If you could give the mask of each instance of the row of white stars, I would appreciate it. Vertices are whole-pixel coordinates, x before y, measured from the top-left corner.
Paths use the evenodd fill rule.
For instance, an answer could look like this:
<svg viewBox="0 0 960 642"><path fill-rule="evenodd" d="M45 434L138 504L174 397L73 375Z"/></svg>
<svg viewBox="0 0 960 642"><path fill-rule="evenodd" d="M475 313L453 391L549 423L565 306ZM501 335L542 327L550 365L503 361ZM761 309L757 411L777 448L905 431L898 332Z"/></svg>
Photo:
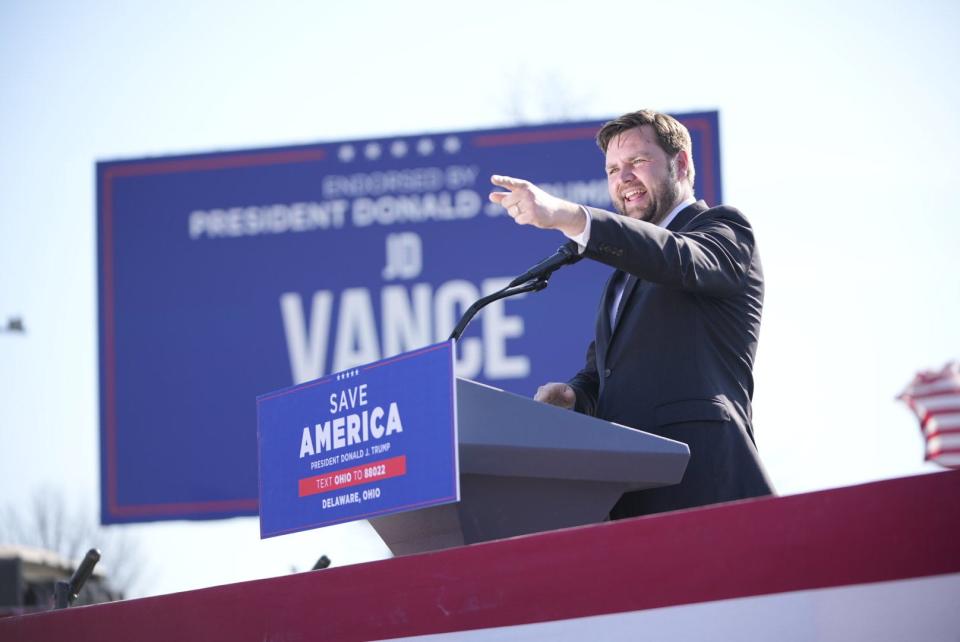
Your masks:
<svg viewBox="0 0 960 642"><path fill-rule="evenodd" d="M339 381L349 378L357 376L361 373L359 369L354 369L346 371L336 374L336 380Z"/></svg>
<svg viewBox="0 0 960 642"><path fill-rule="evenodd" d="M370 142L363 145L359 151L353 144L345 144L340 146L337 153L338 159L343 162L349 162L355 159L360 152L367 160L376 160L384 154L384 145L376 142ZM411 153L410 145L405 140L396 140L390 144L387 150L389 154L395 158L402 158ZM428 156L436 152L436 145L433 139L424 137L418 140L414 146L414 151L421 156ZM449 154L453 154L461 150L462 145L460 139L455 136L446 136L441 143L443 151Z"/></svg>

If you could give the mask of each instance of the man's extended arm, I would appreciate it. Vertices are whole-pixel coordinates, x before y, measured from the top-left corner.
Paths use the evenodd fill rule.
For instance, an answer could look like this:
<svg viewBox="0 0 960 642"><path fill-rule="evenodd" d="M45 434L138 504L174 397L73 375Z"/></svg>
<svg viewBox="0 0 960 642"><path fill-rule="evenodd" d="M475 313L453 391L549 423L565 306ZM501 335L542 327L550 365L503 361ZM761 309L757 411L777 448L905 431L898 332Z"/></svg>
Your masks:
<svg viewBox="0 0 960 642"><path fill-rule="evenodd" d="M649 223L595 208L588 208L591 229L585 255L646 280L717 296L730 295L740 290L751 262L754 245L753 233L745 218L734 208L712 208L710 216L682 234L674 233ZM506 188L509 192L491 192L490 199L504 207L516 223L561 231L569 237L581 234L589 217L579 205L551 195L526 180L494 175L491 179L495 185Z"/></svg>
<svg viewBox="0 0 960 642"><path fill-rule="evenodd" d="M740 292L750 266L754 249L754 235L748 222L737 210L727 207L709 209L709 214L682 233L671 232L652 224L618 215L602 210L590 208L591 232L585 255L648 281L714 296L728 296Z"/></svg>

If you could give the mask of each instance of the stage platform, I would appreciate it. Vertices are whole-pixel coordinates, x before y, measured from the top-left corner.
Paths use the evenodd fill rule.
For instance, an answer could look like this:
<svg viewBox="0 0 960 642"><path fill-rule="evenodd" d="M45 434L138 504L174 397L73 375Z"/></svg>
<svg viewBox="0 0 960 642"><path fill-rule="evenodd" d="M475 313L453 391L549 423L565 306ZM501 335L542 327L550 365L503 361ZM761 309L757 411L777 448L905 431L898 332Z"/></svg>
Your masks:
<svg viewBox="0 0 960 642"><path fill-rule="evenodd" d="M62 640L107 642L192 640L211 641L377 640L409 637L444 640L778 640L958 640L960 628L960 470L778 498L764 498L617 522L567 529L374 562L180 593L0 620L0 641Z"/></svg>

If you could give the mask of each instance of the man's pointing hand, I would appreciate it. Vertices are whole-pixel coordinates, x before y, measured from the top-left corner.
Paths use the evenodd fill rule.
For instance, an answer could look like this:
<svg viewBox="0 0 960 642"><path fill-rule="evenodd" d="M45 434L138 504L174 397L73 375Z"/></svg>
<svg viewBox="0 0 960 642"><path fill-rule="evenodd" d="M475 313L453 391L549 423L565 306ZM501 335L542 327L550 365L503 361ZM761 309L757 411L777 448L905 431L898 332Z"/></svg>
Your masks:
<svg viewBox="0 0 960 642"><path fill-rule="evenodd" d="M507 176L493 175L490 182L509 191L503 192L490 192L489 199L505 208L517 224L530 225L544 229L556 229L571 236L576 236L582 232L586 223L586 216L577 204L555 197L528 181Z"/></svg>

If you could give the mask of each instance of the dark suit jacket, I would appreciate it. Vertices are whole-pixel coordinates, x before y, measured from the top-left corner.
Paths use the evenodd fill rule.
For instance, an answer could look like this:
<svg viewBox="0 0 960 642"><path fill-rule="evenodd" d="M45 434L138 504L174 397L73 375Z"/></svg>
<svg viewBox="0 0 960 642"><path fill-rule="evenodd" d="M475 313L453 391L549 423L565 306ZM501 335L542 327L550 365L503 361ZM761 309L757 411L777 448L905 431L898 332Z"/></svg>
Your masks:
<svg viewBox="0 0 960 642"><path fill-rule="evenodd" d="M692 454L682 482L676 486L626 493L611 513L614 519L773 493L755 450L751 420L752 370L759 334L763 294L762 270L751 226L738 210L724 206L709 208L701 201L681 210L667 229L601 210L591 209L591 232L584 255L622 270L628 276L612 333L608 306L613 275L606 288L597 317L596 338L587 351L585 367L569 382L577 394L576 410L687 443Z"/></svg>

